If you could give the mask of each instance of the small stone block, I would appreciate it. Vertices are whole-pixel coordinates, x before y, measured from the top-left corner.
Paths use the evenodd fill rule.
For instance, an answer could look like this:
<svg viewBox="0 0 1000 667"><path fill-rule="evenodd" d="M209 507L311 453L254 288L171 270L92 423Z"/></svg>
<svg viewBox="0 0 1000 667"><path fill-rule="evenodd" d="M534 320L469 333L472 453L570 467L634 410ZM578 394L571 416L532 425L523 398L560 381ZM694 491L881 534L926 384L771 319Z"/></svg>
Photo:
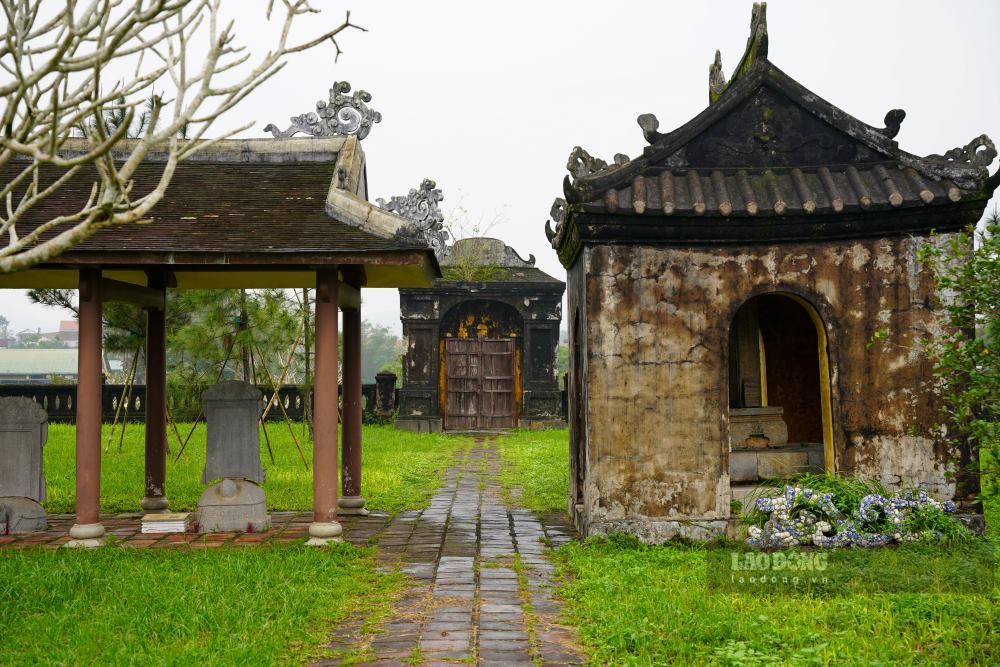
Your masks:
<svg viewBox="0 0 1000 667"><path fill-rule="evenodd" d="M753 481L757 479L757 463L758 455L756 451L731 451L729 455L730 459L730 480L734 483L748 481Z"/></svg>

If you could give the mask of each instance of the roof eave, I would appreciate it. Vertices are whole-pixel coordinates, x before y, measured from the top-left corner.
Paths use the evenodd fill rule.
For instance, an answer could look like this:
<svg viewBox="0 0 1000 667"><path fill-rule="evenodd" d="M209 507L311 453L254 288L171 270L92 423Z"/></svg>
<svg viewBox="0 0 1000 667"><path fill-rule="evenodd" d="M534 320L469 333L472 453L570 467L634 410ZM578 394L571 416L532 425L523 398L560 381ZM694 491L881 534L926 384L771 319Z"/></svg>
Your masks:
<svg viewBox="0 0 1000 667"><path fill-rule="evenodd" d="M747 71L724 90L717 100L688 122L665 135L650 131L654 141L644 148L643 154L622 165L611 165L602 171L573 179L568 176L564 179L564 194L569 203L578 203L595 199L612 187L619 187L641 174L650 166L667 160L699 134L715 124L756 91L759 86L766 83L818 118L872 149L931 178L952 180L964 189L977 190L984 188L989 179L988 168L952 161L916 156L900 149L889 128L876 128L852 116L803 86L763 56L754 60Z"/></svg>
<svg viewBox="0 0 1000 667"><path fill-rule="evenodd" d="M794 215L772 216L749 220L745 217L731 218L716 217L709 219L691 215L638 215L623 213L591 212L571 206L562 225L566 231L555 247L561 259L574 259L581 243L618 244L716 245L762 243L811 242L816 243L854 239L955 232L974 224L980 219L986 204L986 199L975 199L945 206L882 211L875 215L865 212L818 216Z"/></svg>

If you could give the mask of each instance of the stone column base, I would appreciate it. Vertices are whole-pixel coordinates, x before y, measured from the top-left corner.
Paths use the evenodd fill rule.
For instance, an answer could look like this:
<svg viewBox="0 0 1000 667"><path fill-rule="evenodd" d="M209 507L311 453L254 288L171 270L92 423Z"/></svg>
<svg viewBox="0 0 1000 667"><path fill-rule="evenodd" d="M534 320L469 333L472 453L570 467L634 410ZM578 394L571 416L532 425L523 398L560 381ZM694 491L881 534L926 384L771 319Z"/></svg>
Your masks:
<svg viewBox="0 0 1000 667"><path fill-rule="evenodd" d="M147 496L141 500L140 505L142 509L148 512L168 512L168 499L163 496L157 496L151 497Z"/></svg>
<svg viewBox="0 0 1000 667"><path fill-rule="evenodd" d="M69 529L69 534L72 539L63 545L67 548L94 548L106 545L105 528L101 523L94 523L92 524L75 524Z"/></svg>
<svg viewBox="0 0 1000 667"><path fill-rule="evenodd" d="M369 515L369 510L364 507L365 501L364 496L341 496L338 500L338 514L349 515Z"/></svg>
<svg viewBox="0 0 1000 667"><path fill-rule="evenodd" d="M312 522L309 527L309 531L310 539L305 543L309 546L327 546L331 544L343 541L341 536L342 532L342 525L338 522L335 521L331 522Z"/></svg>

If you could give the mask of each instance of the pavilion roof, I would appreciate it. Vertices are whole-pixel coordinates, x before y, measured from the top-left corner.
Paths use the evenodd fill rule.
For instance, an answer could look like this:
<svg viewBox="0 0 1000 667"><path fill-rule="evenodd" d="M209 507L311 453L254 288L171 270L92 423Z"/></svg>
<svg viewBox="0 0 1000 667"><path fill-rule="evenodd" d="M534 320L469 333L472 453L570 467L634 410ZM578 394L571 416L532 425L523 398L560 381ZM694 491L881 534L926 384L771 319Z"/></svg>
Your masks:
<svg viewBox="0 0 1000 667"><path fill-rule="evenodd" d="M164 198L149 212L148 223L104 228L69 251L25 273L0 276L0 286L48 286L63 279L75 287L77 268L97 265L127 281L145 284L142 271L159 267L174 273L174 284L181 287L228 286L243 279L237 276L206 278L206 273L258 272L248 287L311 285L316 267L334 264L364 266L368 286L416 286L429 284L439 272L431 249L406 220L368 202L364 157L356 137L331 138L230 140L221 142L179 163ZM87 201L96 173L84 170L46 200L32 209L21 226L26 229L80 207ZM136 170L134 192L137 197L152 189L162 170L163 155L153 154ZM17 166L8 164L0 173L0 178L11 178ZM56 178L55 170L42 175Z"/></svg>
<svg viewBox="0 0 1000 667"><path fill-rule="evenodd" d="M730 81L725 80L718 51L710 72L710 104L700 115L670 133L660 133L654 115L642 114L637 120L649 145L634 159L618 154L610 165L577 147L570 155L563 199L557 199L552 214L557 224L555 231L547 223L546 234L565 265L571 264L581 239L695 243L762 242L871 236L881 234L954 229L978 220L989 197L1000 182L1000 172L990 177L987 167L998 153L986 134L944 154L920 157L901 150L894 139L906 112L890 110L881 129L854 118L805 88L767 60L766 4L755 4L746 51Z"/></svg>

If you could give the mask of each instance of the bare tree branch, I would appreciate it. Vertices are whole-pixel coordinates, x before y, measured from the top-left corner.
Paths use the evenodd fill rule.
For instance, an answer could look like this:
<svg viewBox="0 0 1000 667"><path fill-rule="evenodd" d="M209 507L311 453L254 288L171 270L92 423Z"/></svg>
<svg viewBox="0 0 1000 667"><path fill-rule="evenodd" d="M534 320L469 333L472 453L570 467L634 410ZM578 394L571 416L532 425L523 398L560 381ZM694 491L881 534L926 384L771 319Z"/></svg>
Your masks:
<svg viewBox="0 0 1000 667"><path fill-rule="evenodd" d="M268 20L277 20L273 43L261 54L255 55L236 42L235 22L222 20L221 0L92 0L88 2L42 3L35 0L0 0L6 27L0 42L0 168L6 172L0 195L0 273L22 270L55 257L103 228L141 222L163 197L179 162L202 149L245 129L247 125L219 133L210 132L217 120L284 67L287 56L331 42L337 57L342 52L336 38L346 30L363 30L346 15L342 22L318 36L298 43L290 43L290 33L299 18L319 13L307 0L269 0L265 9ZM29 213L70 181L92 173L94 178L88 200L41 223ZM157 181L145 195L133 196L135 171L153 148L165 154ZM119 71L131 73L125 80L101 81Z"/></svg>

